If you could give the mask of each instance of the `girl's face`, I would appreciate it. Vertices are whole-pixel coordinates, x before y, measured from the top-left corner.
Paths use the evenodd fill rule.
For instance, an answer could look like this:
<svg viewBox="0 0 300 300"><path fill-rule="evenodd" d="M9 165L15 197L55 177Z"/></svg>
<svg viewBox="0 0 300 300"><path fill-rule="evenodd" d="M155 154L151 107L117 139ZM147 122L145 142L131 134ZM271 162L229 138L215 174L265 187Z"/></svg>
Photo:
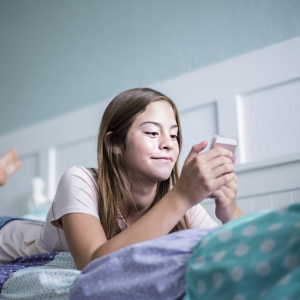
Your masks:
<svg viewBox="0 0 300 300"><path fill-rule="evenodd" d="M179 146L177 141L178 129L177 124L172 106L166 101L157 101L151 103L147 106L145 111L138 116L128 132L126 142L126 150L123 157L126 169L130 171L132 180L146 180L156 182L168 179L175 164L178 158L179 150Z"/></svg>

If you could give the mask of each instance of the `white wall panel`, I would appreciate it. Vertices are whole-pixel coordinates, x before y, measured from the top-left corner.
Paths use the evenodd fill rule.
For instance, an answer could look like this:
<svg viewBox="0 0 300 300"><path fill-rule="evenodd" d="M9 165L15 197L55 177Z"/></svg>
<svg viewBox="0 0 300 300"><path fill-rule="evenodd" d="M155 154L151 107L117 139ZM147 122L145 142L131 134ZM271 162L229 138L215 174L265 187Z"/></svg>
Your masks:
<svg viewBox="0 0 300 300"><path fill-rule="evenodd" d="M238 197L246 197L259 195L264 194L270 194L283 191L296 189L300 187L300 160L297 160L281 164L276 164L275 162L271 165L267 166L259 165L252 169L242 170L237 168L236 172L239 180L239 186Z"/></svg>
<svg viewBox="0 0 300 300"><path fill-rule="evenodd" d="M238 199L237 198L237 203L239 207L244 215L252 213L254 211L253 208L253 202L252 198L245 198L240 200Z"/></svg>
<svg viewBox="0 0 300 300"><path fill-rule="evenodd" d="M240 147L241 163L246 163L299 152L300 148L300 79L266 88L244 95L237 96L238 116L238 122Z"/></svg>
<svg viewBox="0 0 300 300"><path fill-rule="evenodd" d="M282 192L274 194L272 194L272 202L274 208L278 208L292 204L292 198L291 191L287 191L289 192Z"/></svg>
<svg viewBox="0 0 300 300"><path fill-rule="evenodd" d="M34 154L29 156L24 157L20 157L22 164L22 168L14 175L10 177L6 185L0 188L0 215L6 215L21 216L27 213L28 207L27 202L31 194L31 182L32 178L38 175L38 156Z"/></svg>
<svg viewBox="0 0 300 300"><path fill-rule="evenodd" d="M261 196L255 197L253 199L253 206L254 212L260 211L267 210L271 208L272 208L271 199L270 200L270 195L265 195Z"/></svg>
<svg viewBox="0 0 300 300"><path fill-rule="evenodd" d="M97 168L97 138L92 139L84 140L77 143L65 145L61 147L56 147L56 184L58 184L60 178L65 171L71 167L76 165L79 166L90 167Z"/></svg>
<svg viewBox="0 0 300 300"><path fill-rule="evenodd" d="M212 103L202 106L198 107L194 107L186 111L181 112L180 115L183 134L183 144L182 151L180 157L180 166L182 166L193 145L198 144L205 140L208 140L208 145L203 152L208 151L210 143L213 136L218 133L218 128L217 107L216 103Z"/></svg>
<svg viewBox="0 0 300 300"><path fill-rule="evenodd" d="M293 203L300 203L300 189L296 190L294 190L293 193Z"/></svg>

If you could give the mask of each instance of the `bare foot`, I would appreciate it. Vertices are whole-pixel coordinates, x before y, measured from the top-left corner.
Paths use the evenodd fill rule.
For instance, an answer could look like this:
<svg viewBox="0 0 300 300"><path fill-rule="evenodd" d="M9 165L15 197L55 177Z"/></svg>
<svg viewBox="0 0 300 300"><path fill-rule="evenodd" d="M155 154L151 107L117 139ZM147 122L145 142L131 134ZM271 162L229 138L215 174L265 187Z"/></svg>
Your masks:
<svg viewBox="0 0 300 300"><path fill-rule="evenodd" d="M5 185L7 181L7 177L17 172L20 168L21 167L21 163L18 158L18 154L16 149L11 149L11 150L7 152L4 156L0 157L0 185Z"/></svg>

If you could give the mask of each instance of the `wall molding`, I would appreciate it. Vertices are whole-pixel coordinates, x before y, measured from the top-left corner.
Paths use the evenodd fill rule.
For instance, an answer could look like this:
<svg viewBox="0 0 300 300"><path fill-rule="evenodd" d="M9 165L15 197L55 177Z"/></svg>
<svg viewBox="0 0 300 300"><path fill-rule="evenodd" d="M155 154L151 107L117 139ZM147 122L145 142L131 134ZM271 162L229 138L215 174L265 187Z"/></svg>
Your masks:
<svg viewBox="0 0 300 300"><path fill-rule="evenodd" d="M273 86L300 79L300 36L253 52L249 53L154 84L150 86L164 93L174 100L177 105L182 116L195 110L200 111L212 105L216 106L216 113L203 123L199 122L185 129L187 133L187 139L191 142L201 142L203 138L209 139L212 137L205 137L206 123L216 133L228 136L238 137L239 133L237 114L237 105L236 96L247 94ZM27 186L30 182L29 174L34 174L42 177L46 182L48 188L46 192L49 198L53 200L59 176L58 171L68 167L72 162L86 164L94 163L94 158L82 159L82 152L85 148L91 151L96 140L102 115L111 98L100 102L77 110L15 131L0 135L0 155L12 148L18 149L21 159L28 161L27 169L21 170L18 178L26 178L22 184ZM260 187L249 184L248 180L262 180L268 171L278 183L281 179L280 189L285 191L291 189L300 188L300 179L298 185L291 179L293 175L297 176L300 157L300 152L291 155L278 157L262 161L253 162L241 165L237 160L236 172L240 178L240 197L245 198L249 195L263 194L272 192L272 182ZM8 191L16 184L12 176L10 185L0 190L0 204L4 213L20 215L22 211L18 211L17 207L28 195L21 194L27 189L21 188L15 203L16 211L5 210L6 196L10 195ZM69 154L63 151L67 146L71 149ZM284 178L280 170L284 170L284 175L291 178ZM217 124L217 129L213 129L211 124ZM58 156L62 165L57 166ZM31 161L37 162L30 167ZM274 185L273 191L279 192ZM277 171L272 175L271 169ZM18 193L17 187L14 193Z"/></svg>

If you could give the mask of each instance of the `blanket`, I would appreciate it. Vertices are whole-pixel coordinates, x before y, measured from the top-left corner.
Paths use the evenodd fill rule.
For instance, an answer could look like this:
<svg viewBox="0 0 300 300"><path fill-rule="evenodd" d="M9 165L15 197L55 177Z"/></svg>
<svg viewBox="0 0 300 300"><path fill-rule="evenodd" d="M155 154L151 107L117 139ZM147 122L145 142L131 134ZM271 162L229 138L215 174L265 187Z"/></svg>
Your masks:
<svg viewBox="0 0 300 300"><path fill-rule="evenodd" d="M116 299L133 300L147 300L151 299L156 300L168 300L183 299L185 283L184 276L189 258L193 251L194 245L213 229L192 229L178 232L177 232L152 240L130 246L95 260L88 265L76 279L71 288L70 295L71 300L97 299L110 300Z"/></svg>
<svg viewBox="0 0 300 300"><path fill-rule="evenodd" d="M82 272L78 271L70 253L49 253L18 258L6 264L0 265L0 299L69 299L73 300L98 299L181 300L211 299L236 300L262 300L300 299L300 204L295 204L284 208L245 216L232 221L217 229L192 229L174 233L149 241L133 245L92 261Z"/></svg>
<svg viewBox="0 0 300 300"><path fill-rule="evenodd" d="M15 299L38 300L50 299L65 300L69 299L70 288L74 280L81 273L77 269L74 261L70 253L64 252L50 252L52 253L47 253L21 257L13 260L5 264L0 265L0 299Z"/></svg>
<svg viewBox="0 0 300 300"><path fill-rule="evenodd" d="M229 222L220 228L210 233L197 244L188 262L188 268L185 277L187 283L185 300L203 299L208 300L222 299L239 300L255 300L259 299L266 300L300 299L300 203L282 208L250 215Z"/></svg>

